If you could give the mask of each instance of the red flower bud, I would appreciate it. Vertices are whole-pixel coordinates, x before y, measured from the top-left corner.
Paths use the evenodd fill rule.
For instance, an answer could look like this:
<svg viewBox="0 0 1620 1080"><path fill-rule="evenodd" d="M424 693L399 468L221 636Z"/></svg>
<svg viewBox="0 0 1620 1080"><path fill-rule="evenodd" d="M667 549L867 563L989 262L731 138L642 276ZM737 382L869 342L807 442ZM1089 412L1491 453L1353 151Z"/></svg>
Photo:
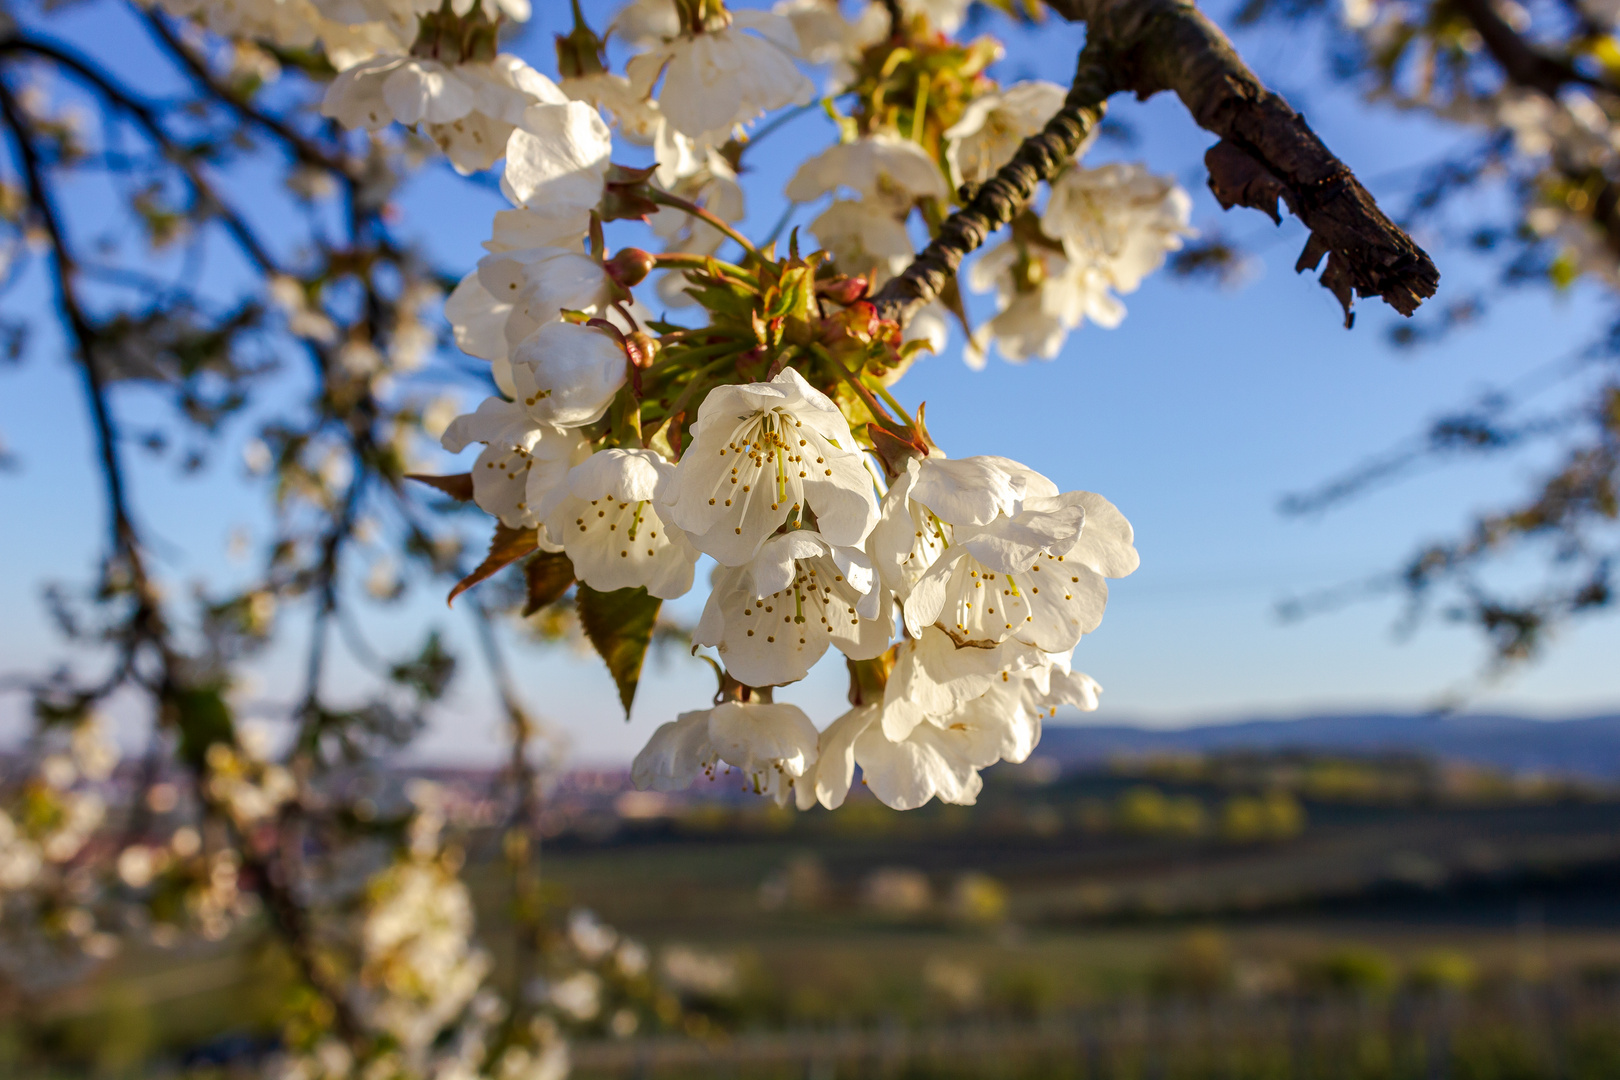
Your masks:
<svg viewBox="0 0 1620 1080"><path fill-rule="evenodd" d="M834 278L817 284L817 291L824 297L842 305L849 305L863 298L867 293L869 285L866 279L860 276Z"/></svg>

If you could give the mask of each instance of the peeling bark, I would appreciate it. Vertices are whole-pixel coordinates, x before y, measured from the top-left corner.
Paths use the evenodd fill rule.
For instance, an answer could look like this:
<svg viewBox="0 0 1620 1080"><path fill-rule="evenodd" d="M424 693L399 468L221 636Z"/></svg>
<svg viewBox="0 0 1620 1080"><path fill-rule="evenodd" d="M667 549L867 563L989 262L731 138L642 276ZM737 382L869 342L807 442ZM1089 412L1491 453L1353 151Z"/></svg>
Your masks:
<svg viewBox="0 0 1620 1080"><path fill-rule="evenodd" d="M1048 0L1049 6L1068 19L1087 22L1087 41L1066 105L1041 134L1027 140L1017 156L980 190L966 208L949 218L936 239L900 277L890 282L875 298L884 316L904 321L934 298L964 257L1027 204L1038 182L1051 177L1079 144L1079 138L1101 118L1105 98L1115 91L1132 91L1141 99L1163 90L1174 91L1198 124L1222 139L1210 152L1211 187L1224 206L1249 205L1278 218L1275 202L1280 197L1313 233L1298 265L1312 268L1328 257L1321 281L1344 304L1348 326L1353 295L1378 296L1407 316L1437 290L1439 274L1430 257L1379 209L1374 199L1286 101L1264 87L1243 62L1223 33L1188 0Z"/></svg>

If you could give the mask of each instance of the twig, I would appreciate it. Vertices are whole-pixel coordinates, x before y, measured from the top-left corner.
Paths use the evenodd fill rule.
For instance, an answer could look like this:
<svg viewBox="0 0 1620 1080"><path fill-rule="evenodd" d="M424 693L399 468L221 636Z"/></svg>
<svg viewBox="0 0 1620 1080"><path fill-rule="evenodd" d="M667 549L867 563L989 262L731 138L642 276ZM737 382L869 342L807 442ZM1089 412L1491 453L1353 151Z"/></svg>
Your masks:
<svg viewBox="0 0 1620 1080"><path fill-rule="evenodd" d="M978 190L966 206L946 219L936 237L900 276L890 280L873 298L880 316L905 326L916 313L939 296L954 276L963 258L982 245L991 233L1007 223L1032 200L1039 182L1048 179L1073 157L1088 132L1103 118L1106 98L1116 89L1097 45L1089 41L1078 58L1076 76L1063 106L1040 133L1025 140L1012 159Z"/></svg>

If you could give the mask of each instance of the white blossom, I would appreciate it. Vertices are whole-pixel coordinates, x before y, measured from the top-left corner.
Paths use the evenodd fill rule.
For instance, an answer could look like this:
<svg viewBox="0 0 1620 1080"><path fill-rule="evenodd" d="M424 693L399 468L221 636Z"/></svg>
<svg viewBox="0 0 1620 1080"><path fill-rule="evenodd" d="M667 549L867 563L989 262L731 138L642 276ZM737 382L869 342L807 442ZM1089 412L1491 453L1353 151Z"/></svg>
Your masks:
<svg viewBox="0 0 1620 1080"><path fill-rule="evenodd" d="M692 637L695 644L715 647L733 678L753 687L781 685L802 679L833 643L851 659L870 659L885 650L891 637L892 611L868 557L858 549L834 546L818 533L799 529L767 540L750 564L717 570L712 592Z"/></svg>
<svg viewBox="0 0 1620 1080"><path fill-rule="evenodd" d="M566 322L550 322L539 328L514 349L511 359L513 383L520 403L534 421L562 428L576 428L594 422L604 414L627 377L627 357L619 338L608 329Z"/></svg>
<svg viewBox="0 0 1620 1080"><path fill-rule="evenodd" d="M981 367L991 342L1005 358L1018 362L1034 357L1054 359L1069 333L1088 319L1104 327L1118 326L1126 311L1112 290L1131 292L1189 235L1190 198L1173 181L1153 175L1140 165L1111 164L1093 169L1070 167L1052 182L1049 202L1039 221L1042 237L1015 237L984 253L967 271L966 282L974 291L996 291L998 314L982 326L964 357L972 367Z"/></svg>
<svg viewBox="0 0 1620 1080"><path fill-rule="evenodd" d="M985 354L992 342L1003 357L1016 363L1035 357L1055 359L1069 333L1088 319L1105 328L1116 327L1125 316L1125 307L1110 291L1110 281L1104 271L1070 258L1056 248L1010 239L985 252L968 267L965 277L969 288L978 292L995 290L999 313L979 327L963 359L973 368L983 368Z"/></svg>
<svg viewBox="0 0 1620 1080"><path fill-rule="evenodd" d="M810 223L809 230L832 257L838 270L846 274L864 276L874 290L905 269L914 254L914 244L903 221L896 217L893 211L879 202L849 201L840 200L832 203Z"/></svg>
<svg viewBox="0 0 1620 1080"><path fill-rule="evenodd" d="M675 4L669 0L632 0L618 12L609 28L609 34L634 50L643 50L657 46L678 36L681 31L681 24Z"/></svg>
<svg viewBox="0 0 1620 1080"><path fill-rule="evenodd" d="M692 430L692 437L662 498L670 509L669 519L685 531L696 548L726 566L739 566L752 560L769 537L792 516L814 514L819 534L834 547L859 547L877 521L877 504L863 456L840 409L789 367L770 382L716 387L705 397Z"/></svg>
<svg viewBox="0 0 1620 1080"><path fill-rule="evenodd" d="M592 971L580 970L552 983L548 989L547 996L550 1003L566 1016L577 1022L586 1022L595 1018L601 1011L602 979Z"/></svg>
<svg viewBox="0 0 1620 1080"><path fill-rule="evenodd" d="M360 1001L367 1022L397 1039L408 1056L422 1054L470 1002L490 968L489 957L469 943L474 919L468 888L438 863L410 858L385 869L372 881L360 935L362 950L360 984L369 990Z"/></svg>
<svg viewBox="0 0 1620 1080"><path fill-rule="evenodd" d="M943 634L935 636L931 647L928 634L911 649L902 647L881 702L862 703L834 722L821 734L814 783L817 799L831 810L843 803L858 766L866 785L880 801L896 809L914 809L937 797L944 802L971 806L983 784L979 770L1002 760L1014 763L1025 761L1038 743L1043 719L1064 703L1086 710L1096 709L1099 689L1090 677L1070 671L1068 654L1044 654L1029 649L961 650L957 653L987 653L1000 660L1000 669L987 675L983 669L991 666L984 657L969 658L979 669L964 677L953 673L946 681L955 683L956 695L926 699L931 712L920 711L915 695L931 683L927 667L939 667L940 650L956 648Z"/></svg>
<svg viewBox="0 0 1620 1080"><path fill-rule="evenodd" d="M908 18L920 15L926 16L931 29L944 34L952 34L960 28L964 20L968 9L975 0L900 0L900 8Z"/></svg>
<svg viewBox="0 0 1620 1080"><path fill-rule="evenodd" d="M533 527L539 523L538 509L548 494L565 480L568 470L590 453L580 434L536 422L522 405L491 396L483 401L474 413L457 417L446 429L441 441L445 449L456 454L472 443L487 444L471 468L475 504L512 528Z"/></svg>
<svg viewBox="0 0 1620 1080"><path fill-rule="evenodd" d="M1003 166L1009 162L1025 139L1039 133L1064 104L1066 92L1060 85L1044 81L1033 80L1018 82L1002 90L994 91L974 99L969 103L958 121L945 131L946 155L953 185L987 182ZM1085 153L1084 145L1075 156Z"/></svg>
<svg viewBox="0 0 1620 1080"><path fill-rule="evenodd" d="M804 104L813 99L815 88L794 63L798 46L791 22L779 15L753 10L741 10L729 14L729 24L699 33L677 35L630 59L626 71L636 94L645 98L661 80L656 99L663 114L677 130L694 137L728 132L736 125L749 123L760 115L789 104Z"/></svg>
<svg viewBox="0 0 1620 1080"><path fill-rule="evenodd" d="M612 148L611 133L596 109L587 103L563 99L561 103L540 104L528 108L507 142L505 168L501 182L502 189L516 206L593 208L600 203Z"/></svg>
<svg viewBox="0 0 1620 1080"><path fill-rule="evenodd" d="M660 725L632 765L632 779L639 790L673 791L686 788L701 774L712 777L719 762L738 768L754 792L770 796L782 806L795 799L800 808L808 808L816 798L811 783L798 784L816 764L818 732L804 712L790 704L727 701L711 709L683 713L674 721Z"/></svg>
<svg viewBox="0 0 1620 1080"><path fill-rule="evenodd" d="M1144 277L1162 265L1168 252L1181 249L1183 237L1189 236L1190 197L1172 180L1154 175L1141 165L1113 163L1096 168L1070 167L1052 182L1050 199L1040 221L1043 233L1062 243L1070 260L1102 270L1112 286L1127 294L1137 288Z"/></svg>
<svg viewBox="0 0 1620 1080"><path fill-rule="evenodd" d="M636 145L650 145L665 120L656 101L638 95L627 77L604 70L563 78L558 85L569 98L590 104L607 113L609 119L624 140Z"/></svg>
<svg viewBox="0 0 1620 1080"><path fill-rule="evenodd" d="M959 644L995 645L1012 639L1047 652L1067 652L1100 622L1108 594L1104 578L1128 575L1138 564L1130 526L1108 500L1089 492L1060 493L1049 479L1009 459L985 456L953 461L932 455L911 463L885 496L882 522L874 532L870 549L889 586L900 596L908 634L917 638L927 625L936 623Z"/></svg>
<svg viewBox="0 0 1620 1080"><path fill-rule="evenodd" d="M321 111L350 127L376 131L395 121L410 127L420 123L460 172L485 170L506 153L509 139L531 105L562 105L569 100L552 81L512 55L501 54L489 63L469 62L451 65L432 59L395 55L380 55L344 70L330 83Z"/></svg>
<svg viewBox="0 0 1620 1080"><path fill-rule="evenodd" d="M780 0L771 11L790 20L798 40L800 55L810 63L830 65L828 92L835 93L850 82L853 76L853 66L867 48L883 39L889 31L887 16L879 3L865 4L853 21L844 15L837 0Z"/></svg>
<svg viewBox="0 0 1620 1080"><path fill-rule="evenodd" d="M787 198L800 202L811 201L824 194L846 189L871 202L880 202L891 209L904 211L920 200L948 198L949 192L944 176L928 153L916 143L891 133L879 133L844 143L835 144L802 164L786 187Z"/></svg>
<svg viewBox="0 0 1620 1080"><path fill-rule="evenodd" d="M679 529L666 523L654 498L661 479L674 472L674 467L652 450L607 448L594 453L568 472L565 483L557 486L539 510L552 543L560 544L571 560L576 577L595 590L604 591L644 586L652 596L670 600L690 590L698 553Z"/></svg>
<svg viewBox="0 0 1620 1080"><path fill-rule="evenodd" d="M468 327L480 324L492 327L497 308L505 308L505 319L502 329L508 355L514 358L517 347L542 327L560 321L565 310L598 313L613 295L613 286L601 263L586 254L564 248L540 247L503 251L485 256L478 264L478 282L491 299L485 303L469 290L465 305L457 307L457 315L475 315Z"/></svg>
<svg viewBox="0 0 1620 1080"><path fill-rule="evenodd" d="M567 928L570 943L586 962L594 963L614 950L620 941L618 933L601 922L594 912L583 908L577 908L569 913Z"/></svg>

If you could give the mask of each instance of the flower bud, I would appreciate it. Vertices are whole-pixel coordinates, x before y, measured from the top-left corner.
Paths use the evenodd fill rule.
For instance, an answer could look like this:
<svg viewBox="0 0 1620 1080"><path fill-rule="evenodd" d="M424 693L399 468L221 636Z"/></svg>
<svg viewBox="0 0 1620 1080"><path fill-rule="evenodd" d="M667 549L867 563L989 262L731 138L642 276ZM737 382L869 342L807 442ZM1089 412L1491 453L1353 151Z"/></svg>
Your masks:
<svg viewBox="0 0 1620 1080"><path fill-rule="evenodd" d="M626 352L632 365L644 369L650 367L656 359L660 349L659 342L653 337L639 330L625 336L624 341Z"/></svg>
<svg viewBox="0 0 1620 1080"><path fill-rule="evenodd" d="M867 296L869 284L864 276L842 276L817 283L817 292L822 296L837 303L847 306Z"/></svg>
<svg viewBox="0 0 1620 1080"><path fill-rule="evenodd" d="M623 248L604 264L605 271L616 283L627 288L638 284L646 278L656 264L656 257L647 251L636 248Z"/></svg>

